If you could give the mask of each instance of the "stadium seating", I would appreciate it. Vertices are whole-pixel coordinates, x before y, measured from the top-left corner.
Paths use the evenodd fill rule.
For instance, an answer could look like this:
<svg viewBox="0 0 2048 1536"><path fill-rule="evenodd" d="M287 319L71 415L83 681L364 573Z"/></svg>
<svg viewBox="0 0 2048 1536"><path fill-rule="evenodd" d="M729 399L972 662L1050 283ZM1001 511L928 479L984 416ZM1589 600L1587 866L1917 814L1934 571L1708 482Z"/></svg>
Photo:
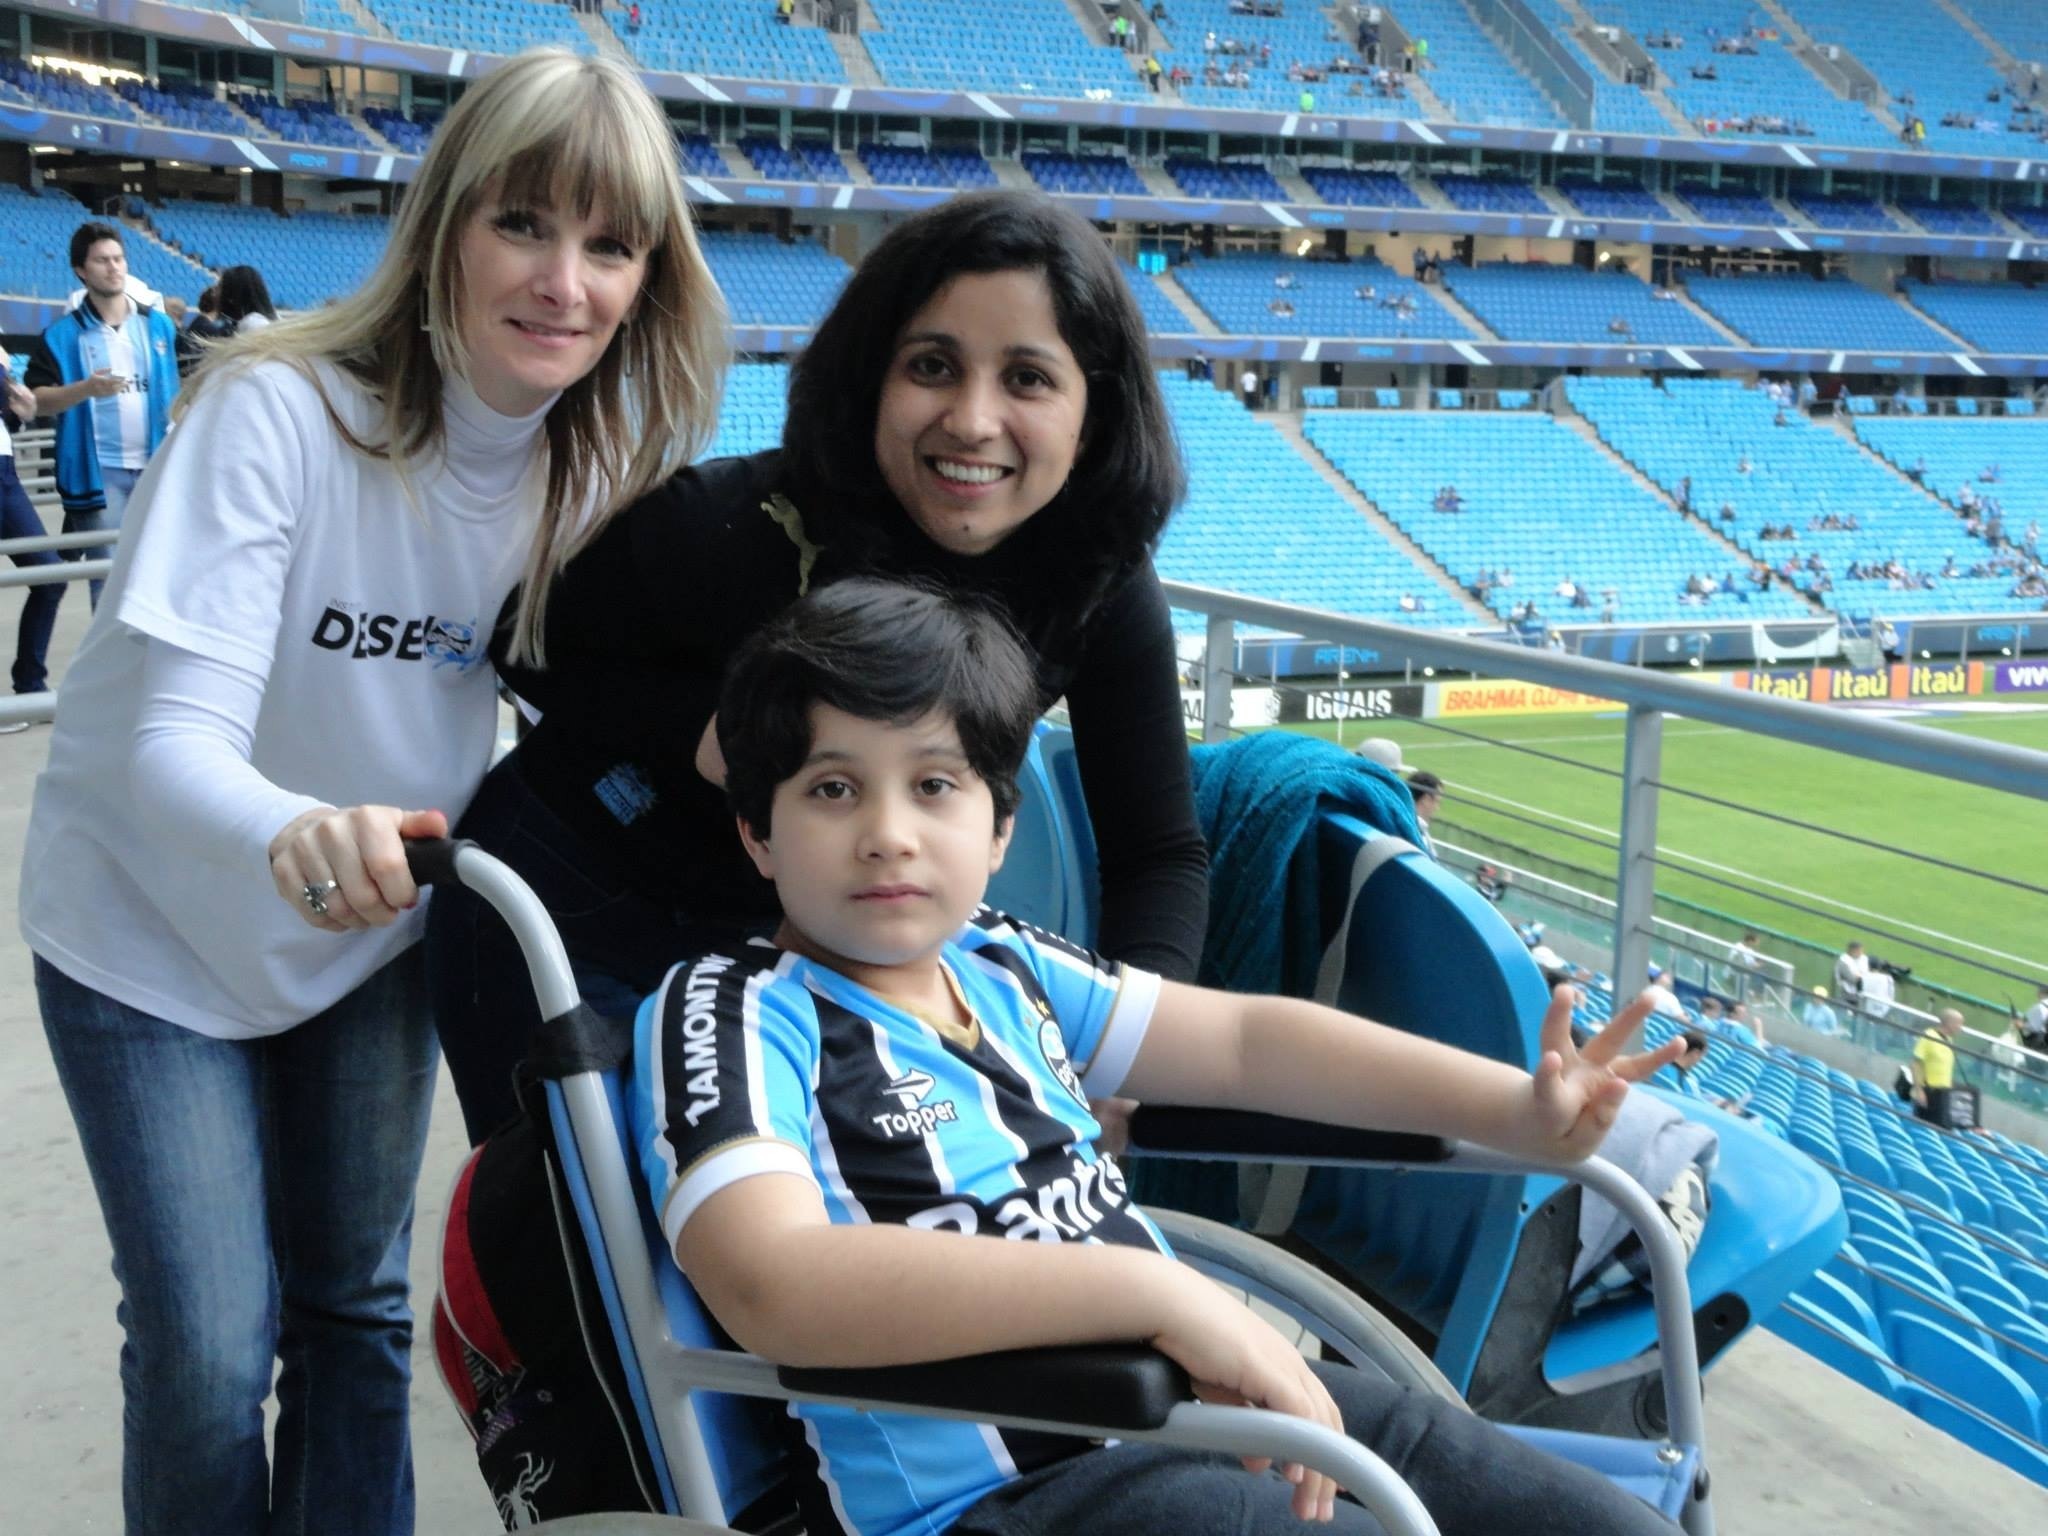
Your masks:
<svg viewBox="0 0 2048 1536"><path fill-rule="evenodd" d="M1439 171L1432 175L1436 185L1455 206L1466 212L1503 213L1524 213L1548 216L1555 212L1529 183L1507 176L1494 174L1480 175Z"/></svg>
<svg viewBox="0 0 2048 1536"><path fill-rule="evenodd" d="M876 184L896 186L953 188L967 190L995 187L998 183L993 169L979 153L969 150L933 150L862 142L857 154Z"/></svg>
<svg viewBox="0 0 2048 1536"><path fill-rule="evenodd" d="M1389 172L1365 171L1342 167L1309 164L1301 167L1301 175L1323 201L1342 206L1417 208L1425 206L1401 175Z"/></svg>
<svg viewBox="0 0 2048 1536"><path fill-rule="evenodd" d="M1954 513L1865 454L1833 428L1792 411L1778 427L1775 408L1763 392L1731 379L1672 380L1663 390L1640 379L1576 378L1567 381L1567 395L1611 447L1675 498L1689 476L1692 505L1746 552L1777 569L1797 561L1794 585L1811 590L1820 576L1803 565L1818 553L1834 589L1821 595L1828 606L1854 620L1911 617L1942 612L2008 613L2011 578L1938 577L1951 554L1965 571L1989 549L1972 541ZM1932 588L1896 588L1885 579L1850 579L1850 565L1880 565L1895 558L1907 572L1937 577ZM1765 540L1762 529L1790 524L1796 538ZM1858 527L1826 530L1811 525L1831 514ZM1724 504L1735 511L1733 520L1720 519Z"/></svg>
<svg viewBox="0 0 2048 1536"><path fill-rule="evenodd" d="M1480 125L1568 126L1557 106L1505 55L1461 0L1402 0L1396 12L1409 36L1428 40L1427 83L1458 121Z"/></svg>
<svg viewBox="0 0 2048 1536"><path fill-rule="evenodd" d="M1875 201L1851 195L1827 196L1795 193L1789 200L1819 228L1890 233L1900 232L1900 226Z"/></svg>
<svg viewBox="0 0 2048 1536"><path fill-rule="evenodd" d="M642 6L639 25L633 25L624 6L605 11L611 31L649 69L733 77L825 84L846 82L846 71L828 36L816 26L779 24L773 18L769 4L735 4L728 0L651 0Z"/></svg>
<svg viewBox="0 0 2048 1536"><path fill-rule="evenodd" d="M1908 301L1946 327L1988 352L2021 355L2048 354L2048 295L2012 284L1946 282L1929 284L1906 279Z"/></svg>
<svg viewBox="0 0 2048 1536"><path fill-rule="evenodd" d="M1505 618L1516 604L1533 599L1549 624L1597 621L1612 590L1614 618L1632 624L1696 621L1754 621L1810 615L1811 609L1788 591L1757 592L1745 582L1689 604L1683 591L1691 575L1720 576L1734 563L1725 548L1634 482L1595 445L1549 416L1526 413L1378 412L1310 413L1304 430L1311 441L1349 480L1462 585L1473 586L1482 570L1511 570L1513 585L1493 588L1486 601ZM1555 590L1568 579L1587 589L1592 607L1576 611ZM1455 514L1433 510L1434 497L1446 483L1452 483L1465 505Z"/></svg>
<svg viewBox="0 0 2048 1536"><path fill-rule="evenodd" d="M1123 268L1124 277L1139 305L1148 332L1154 335L1188 334L1195 329L1193 323L1166 295L1152 276L1126 263Z"/></svg>
<svg viewBox="0 0 2048 1536"><path fill-rule="evenodd" d="M2008 537L2019 538L2028 524L2048 518L2048 423L2026 419L1969 419L1903 416L1852 417L1859 439L1903 473L1920 468L1928 489L1954 508L1965 484L1977 495L1994 497L1999 504ZM1981 476L1995 466L1999 477L1995 484L1982 481ZM1970 552L1982 559L1982 546L1968 545ZM1959 549L1957 558L1968 565L1970 559Z"/></svg>
<svg viewBox="0 0 2048 1536"><path fill-rule="evenodd" d="M1944 126L1943 117L1965 112L1974 120L1987 113L1992 134L2002 134L2005 112L1986 105L1987 90L2004 84L1981 43L1939 5L1925 0L1784 0L1787 9L1818 43L1842 44L1877 77L1894 103L1893 115L1902 119L1909 109L1926 124L1926 149L1982 153L2010 153L1979 129ZM1911 108L1897 101L1903 92L1912 95Z"/></svg>
<svg viewBox="0 0 2048 1536"><path fill-rule="evenodd" d="M1754 54L1715 53L1711 34L1734 39L1765 15L1742 0L1587 0L1583 8L1599 22L1622 26L1640 39L1667 33L1683 40L1681 48L1651 50L1664 75L1666 95L1701 130L1735 137L1805 139L1845 146L1886 147L1896 136L1862 105L1838 98L1802 63L1784 39L1769 34L1753 40ZM1711 65L1717 79L1694 79L1692 69Z"/></svg>
<svg viewBox="0 0 2048 1536"><path fill-rule="evenodd" d="M725 177L731 174L730 169L709 137L703 134L692 133L681 135L678 141L680 162L686 174L711 177Z"/></svg>
<svg viewBox="0 0 2048 1536"><path fill-rule="evenodd" d="M537 0L363 0L364 6L398 37L432 46L507 55L535 46L558 46L583 54L593 54L597 47L565 5Z"/></svg>
<svg viewBox="0 0 2048 1536"><path fill-rule="evenodd" d="M288 142L320 146L373 150L377 147L354 121L317 103L309 101L281 102L267 93L235 92L232 99L242 111L262 123L269 133Z"/></svg>
<svg viewBox="0 0 2048 1536"><path fill-rule="evenodd" d="M1688 279L1687 290L1694 301L1756 345L1882 351L1951 352L1954 345L1893 299L1865 288L1838 274L1820 282L1805 276L1761 275Z"/></svg>
<svg viewBox="0 0 2048 1536"><path fill-rule="evenodd" d="M1885 1088L1782 1045L1760 1049L1746 1030L1693 1016L1681 1021L1658 1015L1645 1024L1643 1044L1651 1049L1690 1024L1717 1038L1682 1090L1708 1100L1737 1102L1757 1121L1815 1159L1839 1180L1851 1240L1766 1326L1847 1375L2037 1482L2048 1483L2048 1458L1906 1380L1902 1368L2038 1442L2047 1374L2026 1349L2048 1350L2048 1155L1993 1131L1975 1139L1941 1133L1907 1115ZM1611 995L1597 986L1588 988L1578 1021L1595 1028L1610 1015ZM1656 1081L1678 1088L1679 1074L1667 1066Z"/></svg>
<svg viewBox="0 0 2048 1536"><path fill-rule="evenodd" d="M1471 627L1474 617L1381 535L1268 423L1209 383L1162 373L1161 382L1190 471L1189 498L1169 524L1157 556L1159 571L1169 579L1205 584L1349 615L1427 627ZM1419 605L1419 611L1404 612L1399 602L1404 593Z"/></svg>
<svg viewBox="0 0 2048 1536"><path fill-rule="evenodd" d="M786 413L788 378L788 364L740 362L729 370L715 434L703 457L707 459L758 452L779 444Z"/></svg>
<svg viewBox="0 0 2048 1536"><path fill-rule="evenodd" d="M68 261L70 240L77 227L93 215L61 188L45 188L41 194L0 184L0 292L61 301L79 286ZM125 227L122 232L131 272L155 290L191 300L213 280L213 275L157 242L144 231Z"/></svg>
<svg viewBox="0 0 2048 1536"><path fill-rule="evenodd" d="M1655 300L1652 289L1629 273L1613 270L1597 272L1564 265L1489 263L1477 267L1445 266L1442 280L1458 298L1504 340L1676 345L1718 345L1724 339L1682 303ZM1626 333L1612 330L1616 320L1626 322Z"/></svg>
<svg viewBox="0 0 2048 1536"><path fill-rule="evenodd" d="M1908 199L1900 198L1896 207L1925 229L1936 234L1967 236L1972 235L1999 235L2007 232L1990 212L1974 203L1951 200Z"/></svg>
<svg viewBox="0 0 2048 1536"><path fill-rule="evenodd" d="M276 305L282 309L309 309L353 291L370 274L388 239L389 220L379 216L306 211L288 219L264 209L216 203L171 200L151 212L154 225L166 238L203 265L217 270L243 263L261 270Z"/></svg>
<svg viewBox="0 0 2048 1536"><path fill-rule="evenodd" d="M303 0L306 25L328 30L356 34L362 34L364 29L356 16L334 0Z"/></svg>
<svg viewBox="0 0 2048 1536"><path fill-rule="evenodd" d="M1709 188L1705 184L1680 181L1676 187L1677 194L1703 221L1713 224L1742 225L1756 227L1784 226L1790 223L1788 216L1766 197L1732 186Z"/></svg>
<svg viewBox="0 0 2048 1536"><path fill-rule="evenodd" d="M1050 192L1147 196L1151 193L1126 156L1116 153L1067 154L1041 150L1025 150L1021 157L1023 166L1039 185Z"/></svg>
<svg viewBox="0 0 2048 1536"><path fill-rule="evenodd" d="M1164 161L1167 172L1184 191L1193 197L1235 200L1287 202L1293 201L1260 161L1215 162L1189 155L1171 155Z"/></svg>
<svg viewBox="0 0 2048 1536"><path fill-rule="evenodd" d="M1270 255L1236 255L1185 262L1174 270L1179 284L1222 330L1244 334L1299 336L1473 338L1470 330L1439 305L1428 287L1403 277L1375 259L1341 263L1311 262Z"/></svg>
<svg viewBox="0 0 2048 1536"><path fill-rule="evenodd" d="M882 77L889 85L923 89L974 90L1078 99L1148 100L1153 93L1135 77L1135 57L1087 38L1062 0L1007 0L997 9L963 7L948 0L869 0L880 30L863 31L862 40Z"/></svg>
<svg viewBox="0 0 2048 1536"><path fill-rule="evenodd" d="M402 153L423 156L439 121L439 113L423 113L417 108L412 118L396 109L372 105L364 108L362 116L373 129Z"/></svg>
<svg viewBox="0 0 2048 1536"><path fill-rule="evenodd" d="M157 86L137 81L122 81L115 86L119 95L166 125L184 130L243 135L252 130L250 121L206 90L166 79Z"/></svg>
<svg viewBox="0 0 2048 1536"><path fill-rule="evenodd" d="M114 92L69 72L25 64L11 56L0 54L0 81L18 90L45 110L132 122L138 120L138 115L130 103Z"/></svg>
<svg viewBox="0 0 2048 1536"><path fill-rule="evenodd" d="M1529 8L1544 22L1592 77L1594 85L1593 129L1598 132L1663 136L1672 132L1672 125L1644 91L1635 86L1608 80L1575 35L1576 21L1557 0L1528 0Z"/></svg>
<svg viewBox="0 0 2048 1536"><path fill-rule="evenodd" d="M1351 40L1337 33L1316 6L1298 5L1279 18L1231 14L1226 0L1183 0L1169 7L1169 17L1160 29L1171 45L1160 61L1169 67L1176 64L1196 74L1195 82L1180 87L1180 98L1192 106L1292 112L1298 109L1304 89L1313 96L1317 113L1396 118L1414 118L1421 112L1411 95L1381 96L1362 74L1331 75L1319 82L1289 81L1286 70L1296 64L1322 69L1338 58L1350 66L1359 61ZM1248 54L1214 56L1219 68L1241 63L1250 81L1245 87L1203 83L1202 72L1210 57L1204 50L1204 37L1212 31L1220 42L1233 39L1249 48ZM1259 50L1262 46L1272 51L1262 59Z"/></svg>
<svg viewBox="0 0 2048 1536"><path fill-rule="evenodd" d="M830 145L819 141L793 138L786 149L775 138L762 135L747 135L738 140L738 146L747 159L764 178L781 181L806 181L847 184L853 179L839 155Z"/></svg>
<svg viewBox="0 0 2048 1536"><path fill-rule="evenodd" d="M708 230L698 238L735 324L806 328L819 323L852 270L820 244L806 240L785 244L770 237Z"/></svg>
<svg viewBox="0 0 2048 1536"><path fill-rule="evenodd" d="M1590 177L1565 175L1557 178L1556 187L1581 212L1597 218L1667 221L1672 217L1671 211L1657 195L1634 182L1625 180L1599 181Z"/></svg>

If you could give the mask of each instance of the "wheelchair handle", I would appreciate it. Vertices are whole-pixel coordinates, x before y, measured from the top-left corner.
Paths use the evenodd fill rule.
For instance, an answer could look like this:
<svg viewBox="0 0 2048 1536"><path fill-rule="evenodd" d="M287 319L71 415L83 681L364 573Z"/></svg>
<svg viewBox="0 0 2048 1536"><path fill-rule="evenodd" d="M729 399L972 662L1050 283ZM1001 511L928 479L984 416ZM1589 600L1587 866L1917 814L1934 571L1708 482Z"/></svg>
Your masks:
<svg viewBox="0 0 2048 1536"><path fill-rule="evenodd" d="M467 839L437 838L407 839L404 844L409 872L417 885L423 888L438 884L462 884L457 865L457 856L463 850L476 848L477 844Z"/></svg>

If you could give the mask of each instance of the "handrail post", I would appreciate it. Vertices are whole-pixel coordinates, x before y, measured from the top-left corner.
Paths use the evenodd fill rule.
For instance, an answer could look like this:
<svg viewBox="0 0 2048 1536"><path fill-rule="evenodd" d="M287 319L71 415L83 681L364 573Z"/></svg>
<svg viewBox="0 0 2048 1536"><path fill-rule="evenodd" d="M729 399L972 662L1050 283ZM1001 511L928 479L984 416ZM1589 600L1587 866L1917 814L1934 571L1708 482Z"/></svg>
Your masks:
<svg viewBox="0 0 2048 1536"><path fill-rule="evenodd" d="M1663 712L1653 707L1631 704L1626 718L1623 795L1617 877L1613 975L1616 998L1630 997L1646 984L1655 903L1658 808L1657 783L1660 771Z"/></svg>
<svg viewBox="0 0 2048 1536"><path fill-rule="evenodd" d="M1234 659L1234 622L1228 615L1210 614L1207 620L1203 688L1204 706L1203 741L1212 743L1226 740L1232 723L1232 690Z"/></svg>

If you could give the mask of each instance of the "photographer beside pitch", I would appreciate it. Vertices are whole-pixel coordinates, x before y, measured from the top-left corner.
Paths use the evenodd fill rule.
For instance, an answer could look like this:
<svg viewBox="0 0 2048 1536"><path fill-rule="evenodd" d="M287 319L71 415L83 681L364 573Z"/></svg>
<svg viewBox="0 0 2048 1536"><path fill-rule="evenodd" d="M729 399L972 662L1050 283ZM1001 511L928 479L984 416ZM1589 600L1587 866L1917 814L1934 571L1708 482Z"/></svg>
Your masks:
<svg viewBox="0 0 2048 1536"><path fill-rule="evenodd" d="M1536 1452L1454 1404L1343 1368L1313 1364L1251 1312L1171 1256L1097 1140L1087 1099L1115 1094L1466 1138L1530 1157L1580 1159L1600 1145L1628 1089L1677 1053L1621 1054L1650 1009L1639 999L1582 1048L1571 1042L1569 992L1560 988L1544 1020L1540 1066L1532 1074L1300 1000L1217 993L1103 959L979 905L1010 838L1019 770L1039 707L1031 659L1002 620L950 596L858 578L813 592L752 637L732 662L717 716L728 793L747 855L776 889L785 915L774 941L683 961L640 1012L628 1119L666 1239L713 1313L739 1344L783 1364L859 1367L1061 1344L1143 1340L1181 1363L1206 1399L1262 1405L1339 1428L1389 1461L1448 1533L1645 1533L1672 1529L1659 1515L1594 1474ZM1108 1446L895 1414L805 1404L795 1409L816 1464L803 1492L810 1529L926 1530L1001 1536L1048 1531L1196 1535L1284 1528L1290 1513L1360 1533L1378 1526L1319 1474L1135 1444Z"/></svg>

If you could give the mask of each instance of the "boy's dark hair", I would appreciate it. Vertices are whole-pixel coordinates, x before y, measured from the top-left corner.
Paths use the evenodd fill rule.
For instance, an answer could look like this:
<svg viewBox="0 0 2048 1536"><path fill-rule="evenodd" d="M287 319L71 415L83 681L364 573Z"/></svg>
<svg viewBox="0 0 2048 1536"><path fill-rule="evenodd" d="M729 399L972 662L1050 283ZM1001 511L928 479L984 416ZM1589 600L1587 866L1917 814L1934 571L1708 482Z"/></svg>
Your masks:
<svg viewBox="0 0 2048 1536"><path fill-rule="evenodd" d="M1687 1053L1696 1052L1704 1052L1709 1046L1710 1038L1706 1032L1697 1028L1689 1028L1682 1033Z"/></svg>
<svg viewBox="0 0 2048 1536"><path fill-rule="evenodd" d="M112 240L121 245L125 254L125 240L120 229L105 223L97 222L85 222L75 230L70 243L70 264L74 271L83 267L92 246L106 240Z"/></svg>
<svg viewBox="0 0 2048 1536"><path fill-rule="evenodd" d="M217 313L219 304L219 291L217 285L210 285L201 292L197 301L197 308L202 313L210 316Z"/></svg>
<svg viewBox="0 0 2048 1536"><path fill-rule="evenodd" d="M1097 595L1106 580L1150 550L1185 491L1185 471L1152 362L1143 317L1103 237L1082 218L1035 191L1001 190L956 197L899 224L866 256L792 367L782 453L790 490L808 519L838 504L869 532L895 533L896 506L875 460L874 439L881 392L903 328L942 286L958 276L1028 270L1044 274L1059 331L1087 378L1088 400L1081 445L1067 486L1029 524L1030 544L1059 550L1068 590Z"/></svg>
<svg viewBox="0 0 2048 1536"><path fill-rule="evenodd" d="M811 706L823 703L863 719L907 724L935 711L952 719L969 765L990 789L998 827L1019 805L1017 775L1043 704L1031 658L1003 616L942 592L901 582L856 577L824 587L795 602L743 644L728 667L717 714L718 740L725 759L727 801L757 837L769 836L774 790L800 770L812 747Z"/></svg>
<svg viewBox="0 0 2048 1536"><path fill-rule="evenodd" d="M1433 771L1420 770L1411 774L1407 781L1412 796L1431 795L1441 797L1443 787L1442 780Z"/></svg>

